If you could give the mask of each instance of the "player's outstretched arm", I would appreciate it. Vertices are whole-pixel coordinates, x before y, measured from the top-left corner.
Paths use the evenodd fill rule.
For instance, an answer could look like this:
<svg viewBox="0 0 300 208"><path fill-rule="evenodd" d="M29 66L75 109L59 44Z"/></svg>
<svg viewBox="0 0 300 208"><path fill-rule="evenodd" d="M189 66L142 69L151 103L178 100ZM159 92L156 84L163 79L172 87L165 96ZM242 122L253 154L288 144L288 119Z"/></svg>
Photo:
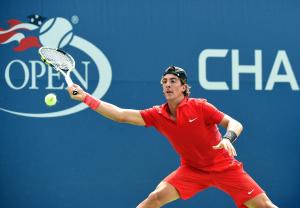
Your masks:
<svg viewBox="0 0 300 208"><path fill-rule="evenodd" d="M135 125L143 126L146 124L145 123L139 111L140 110L127 109L119 108L119 107L109 103L100 100L93 97L87 93L78 85L74 84L72 87L68 87L68 91L71 98L85 103L91 108L103 116L117 122L127 123ZM77 95L73 95L73 89L76 88L78 92L78 94Z"/></svg>

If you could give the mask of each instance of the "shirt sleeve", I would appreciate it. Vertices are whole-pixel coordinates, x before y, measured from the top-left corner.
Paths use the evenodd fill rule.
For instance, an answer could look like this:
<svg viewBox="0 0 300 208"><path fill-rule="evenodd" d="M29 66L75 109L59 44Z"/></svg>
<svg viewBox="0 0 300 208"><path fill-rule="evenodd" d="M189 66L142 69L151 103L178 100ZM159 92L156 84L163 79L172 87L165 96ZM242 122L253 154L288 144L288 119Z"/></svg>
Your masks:
<svg viewBox="0 0 300 208"><path fill-rule="evenodd" d="M219 124L222 120L224 116L224 113L218 110L215 106L211 104L206 101L204 102L203 103L203 113L204 119L206 124L210 125L211 124Z"/></svg>
<svg viewBox="0 0 300 208"><path fill-rule="evenodd" d="M156 111L154 107L146 109L143 110L140 110L140 113L142 117L145 122L146 125L144 126L147 127L154 126L155 124L155 115Z"/></svg>

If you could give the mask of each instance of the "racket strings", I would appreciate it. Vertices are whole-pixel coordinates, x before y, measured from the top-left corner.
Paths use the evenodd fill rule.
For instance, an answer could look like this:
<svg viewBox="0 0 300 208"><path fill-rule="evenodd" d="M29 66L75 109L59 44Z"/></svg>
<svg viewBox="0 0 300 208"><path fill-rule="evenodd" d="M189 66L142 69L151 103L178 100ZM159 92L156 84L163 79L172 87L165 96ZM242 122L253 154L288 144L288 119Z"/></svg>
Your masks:
<svg viewBox="0 0 300 208"><path fill-rule="evenodd" d="M67 71L73 68L74 68L74 63L72 59L70 57L63 53L56 50L45 48L41 51L41 52L43 56L44 56L46 60L56 67L60 68L62 70Z"/></svg>

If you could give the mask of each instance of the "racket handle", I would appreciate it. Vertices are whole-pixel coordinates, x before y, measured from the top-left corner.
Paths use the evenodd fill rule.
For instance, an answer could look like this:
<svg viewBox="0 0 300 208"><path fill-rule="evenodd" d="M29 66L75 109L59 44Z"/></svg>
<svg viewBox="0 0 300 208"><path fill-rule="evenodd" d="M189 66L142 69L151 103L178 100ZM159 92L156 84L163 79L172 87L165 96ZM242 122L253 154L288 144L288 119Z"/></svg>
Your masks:
<svg viewBox="0 0 300 208"><path fill-rule="evenodd" d="M69 76L65 76L65 80L66 80L68 86L71 87L73 84L73 82ZM78 93L77 89L75 88L73 88L73 92L72 93L73 95L77 95Z"/></svg>

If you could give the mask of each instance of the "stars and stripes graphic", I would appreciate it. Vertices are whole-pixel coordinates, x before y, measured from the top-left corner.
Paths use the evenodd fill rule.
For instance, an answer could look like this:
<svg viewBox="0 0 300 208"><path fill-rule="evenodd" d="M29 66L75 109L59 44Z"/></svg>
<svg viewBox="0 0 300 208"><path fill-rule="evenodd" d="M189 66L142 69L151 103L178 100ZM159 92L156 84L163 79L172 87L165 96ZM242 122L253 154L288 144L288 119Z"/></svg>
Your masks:
<svg viewBox="0 0 300 208"><path fill-rule="evenodd" d="M27 31L32 31L38 29L46 18L43 17L38 15L32 15L28 16L30 23L25 23L15 19L8 20L7 22L10 28L6 29L0 28L0 44L3 45L16 41L19 44L13 48L14 51L19 52L24 51L30 48L37 47L37 48L41 47L41 44L37 36L27 36L27 38L25 34L29 32Z"/></svg>

